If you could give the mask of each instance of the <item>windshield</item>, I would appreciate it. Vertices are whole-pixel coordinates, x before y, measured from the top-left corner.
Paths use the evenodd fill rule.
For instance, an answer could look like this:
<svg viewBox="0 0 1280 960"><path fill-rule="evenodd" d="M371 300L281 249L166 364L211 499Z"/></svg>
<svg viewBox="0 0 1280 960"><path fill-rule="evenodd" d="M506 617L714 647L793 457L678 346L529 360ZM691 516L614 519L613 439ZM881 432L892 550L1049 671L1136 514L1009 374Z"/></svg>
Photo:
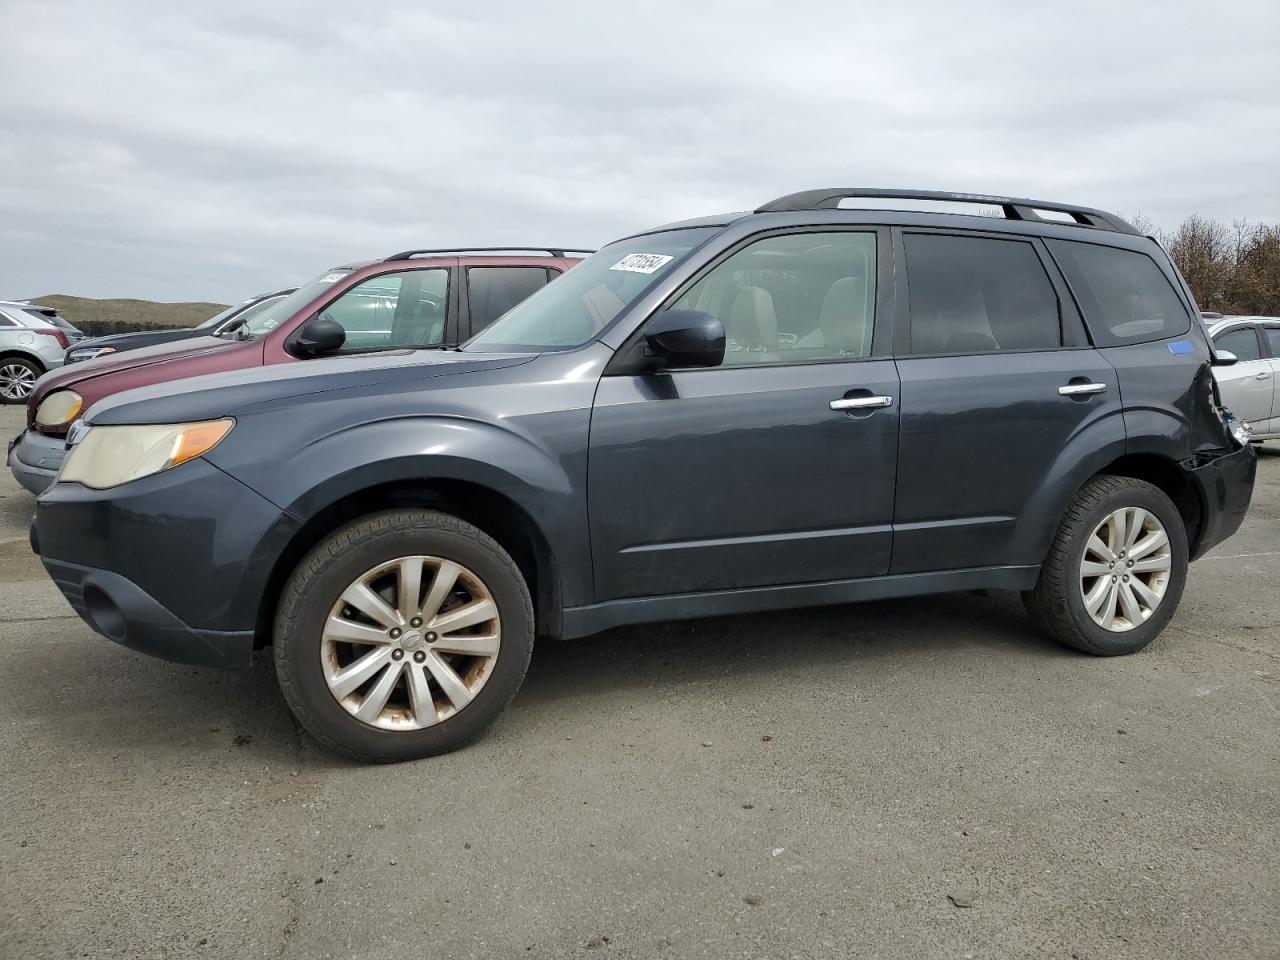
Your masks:
<svg viewBox="0 0 1280 960"><path fill-rule="evenodd" d="M244 305L251 301L244 301L244 302L230 306L198 325L194 329L201 330L212 329L231 316L237 311L242 309Z"/></svg>
<svg viewBox="0 0 1280 960"><path fill-rule="evenodd" d="M720 230L719 226L666 231L623 240L605 247L517 305L461 347L468 352L492 352L569 349L586 343L636 300L658 279L679 263L695 248Z"/></svg>
<svg viewBox="0 0 1280 960"><path fill-rule="evenodd" d="M268 333L311 301L320 296L337 281L353 271L349 268L338 268L329 271L300 287L291 294L274 301L263 310L250 317L244 325L237 328L233 335L238 338L252 338Z"/></svg>

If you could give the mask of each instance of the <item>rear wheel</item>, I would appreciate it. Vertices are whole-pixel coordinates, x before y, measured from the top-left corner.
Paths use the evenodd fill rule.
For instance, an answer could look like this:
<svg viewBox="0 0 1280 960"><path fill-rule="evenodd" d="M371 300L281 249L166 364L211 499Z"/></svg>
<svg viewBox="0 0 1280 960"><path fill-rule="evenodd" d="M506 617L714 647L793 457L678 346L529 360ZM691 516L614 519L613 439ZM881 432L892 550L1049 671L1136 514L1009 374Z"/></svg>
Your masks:
<svg viewBox="0 0 1280 960"><path fill-rule="evenodd" d="M1034 620L1059 642L1096 655L1119 655L1138 651L1154 640L1174 614L1185 584L1188 561L1187 537L1181 517L1171 500L1155 486L1133 478L1102 476L1093 478L1079 491L1064 517L1034 589L1023 596Z"/></svg>
<svg viewBox="0 0 1280 960"><path fill-rule="evenodd" d="M278 607L273 652L283 694L302 726L326 746L365 761L405 760L446 752L472 740L505 709L523 680L532 652L534 619L529 593L518 569L505 550L480 530L450 515L424 510L401 510L372 515L340 529L312 550L289 578Z"/></svg>
<svg viewBox="0 0 1280 960"><path fill-rule="evenodd" d="M36 380L43 374L43 368L34 361L23 357L12 356L0 359L0 403L9 404L26 403L33 393Z"/></svg>

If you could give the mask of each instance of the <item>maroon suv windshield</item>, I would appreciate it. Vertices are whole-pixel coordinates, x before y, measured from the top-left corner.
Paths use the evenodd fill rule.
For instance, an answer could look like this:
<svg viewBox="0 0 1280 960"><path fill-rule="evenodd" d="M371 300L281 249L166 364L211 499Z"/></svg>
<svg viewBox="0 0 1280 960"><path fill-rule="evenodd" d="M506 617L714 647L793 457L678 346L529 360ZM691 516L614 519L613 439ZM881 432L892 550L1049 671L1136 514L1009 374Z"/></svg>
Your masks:
<svg viewBox="0 0 1280 960"><path fill-rule="evenodd" d="M291 294L272 303L260 312L250 318L237 335L241 337L256 337L268 333L308 303L320 296L336 282L352 272L352 268L343 267L330 270L300 287Z"/></svg>

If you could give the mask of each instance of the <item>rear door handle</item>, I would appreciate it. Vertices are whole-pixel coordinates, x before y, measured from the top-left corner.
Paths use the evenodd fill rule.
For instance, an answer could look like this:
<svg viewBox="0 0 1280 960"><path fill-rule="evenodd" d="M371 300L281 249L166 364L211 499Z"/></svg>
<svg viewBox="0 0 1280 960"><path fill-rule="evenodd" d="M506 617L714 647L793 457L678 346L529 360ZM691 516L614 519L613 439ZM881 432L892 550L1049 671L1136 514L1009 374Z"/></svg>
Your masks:
<svg viewBox="0 0 1280 960"><path fill-rule="evenodd" d="M1265 380L1270 378L1271 374L1268 372L1262 372L1255 374L1255 379L1260 380Z"/></svg>
<svg viewBox="0 0 1280 960"><path fill-rule="evenodd" d="M863 410L891 407L894 399L890 396L874 395L873 396L849 397L832 400L829 405L831 410L836 411Z"/></svg>
<svg viewBox="0 0 1280 960"><path fill-rule="evenodd" d="M1104 383L1088 382L1090 383L1072 383L1058 387L1058 394L1067 397L1073 397L1105 393L1108 386Z"/></svg>

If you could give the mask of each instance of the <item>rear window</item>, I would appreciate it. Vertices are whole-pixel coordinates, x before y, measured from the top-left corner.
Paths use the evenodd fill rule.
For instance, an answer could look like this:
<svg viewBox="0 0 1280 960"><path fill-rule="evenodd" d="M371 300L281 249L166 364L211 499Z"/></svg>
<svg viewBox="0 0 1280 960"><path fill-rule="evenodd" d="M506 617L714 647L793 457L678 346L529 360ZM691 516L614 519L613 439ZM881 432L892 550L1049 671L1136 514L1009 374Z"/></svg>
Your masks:
<svg viewBox="0 0 1280 960"><path fill-rule="evenodd" d="M1006 350L1041 350L1062 346L1059 304L1054 289L1034 248L1026 242L936 234L909 234L904 237L910 305L910 353L917 355L984 353Z"/></svg>
<svg viewBox="0 0 1280 960"><path fill-rule="evenodd" d="M544 286L558 273L541 266L499 266L495 267L471 267L467 269L471 331L477 333L487 327L500 316Z"/></svg>
<svg viewBox="0 0 1280 960"><path fill-rule="evenodd" d="M1272 357L1280 358L1280 327L1273 327L1269 326L1264 328L1264 333L1269 345Z"/></svg>
<svg viewBox="0 0 1280 960"><path fill-rule="evenodd" d="M1048 240L1047 244L1063 272L1082 311L1096 346L1111 346L1159 340L1186 334L1190 327L1190 313L1166 276L1149 256L1138 252L1076 241Z"/></svg>

